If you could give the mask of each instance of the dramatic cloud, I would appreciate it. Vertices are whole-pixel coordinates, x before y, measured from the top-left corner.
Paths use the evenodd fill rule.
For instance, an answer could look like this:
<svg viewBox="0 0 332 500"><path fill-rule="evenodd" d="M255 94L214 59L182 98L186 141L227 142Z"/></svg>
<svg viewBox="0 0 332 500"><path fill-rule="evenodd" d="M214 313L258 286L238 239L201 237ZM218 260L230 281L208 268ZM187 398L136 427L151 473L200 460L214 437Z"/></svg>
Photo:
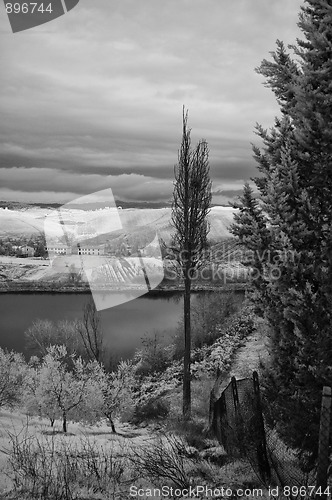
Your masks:
<svg viewBox="0 0 332 500"><path fill-rule="evenodd" d="M80 195L102 190L107 188L111 188L114 196L118 199L129 200L152 201L156 199L166 200L171 198L172 190L172 183L171 179L156 179L152 177L134 174L123 174L116 176L104 176L97 174L85 174L77 175L71 172L65 172L53 169L44 168L41 176L41 170L37 168L20 168L14 167L11 169L0 169L0 199L5 199L9 192L13 192L12 186L15 186L15 190L20 193L25 192L24 201L31 201L37 193L43 193L43 200L49 190L55 197L54 199L69 202L72 198L71 194L75 193L75 198ZM48 201L53 198L48 198Z"/></svg>
<svg viewBox="0 0 332 500"><path fill-rule="evenodd" d="M167 200L171 194L173 171L181 138L181 115L183 103L188 108L193 143L203 136L209 143L212 175L215 185L230 191L256 173L250 143L256 140L253 131L256 120L269 128L278 110L272 95L262 84L262 79L253 70L275 45L277 37L291 44L299 34L296 24L300 1L237 0L230 2L215 0L143 0L139 2L133 0L86 2L82 0L71 13L52 22L25 32L12 34L5 15L0 16L1 55L0 98L1 123L0 178L0 197L20 199L43 200L48 192L53 201L63 200L67 195L87 193L112 181L124 199Z"/></svg>

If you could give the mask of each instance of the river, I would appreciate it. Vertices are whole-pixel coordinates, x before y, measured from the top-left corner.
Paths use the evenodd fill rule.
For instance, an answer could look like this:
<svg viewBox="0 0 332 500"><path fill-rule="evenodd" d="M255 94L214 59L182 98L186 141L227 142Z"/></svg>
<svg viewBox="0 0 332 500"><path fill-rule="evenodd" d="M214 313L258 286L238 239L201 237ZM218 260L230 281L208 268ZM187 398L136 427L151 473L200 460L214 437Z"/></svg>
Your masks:
<svg viewBox="0 0 332 500"><path fill-rule="evenodd" d="M148 294L114 307L99 312L104 338L104 343L111 351L114 358L126 358L132 356L136 348L140 346L142 338L146 336L152 337L155 331L161 333L170 341L175 332L182 315L183 301L181 292L163 292L158 294ZM24 333L36 319L47 319L55 322L61 320L71 320L82 318L84 305L91 297L89 293L80 294L68 293L1 293L0 298L0 346L27 354ZM193 304L199 294L193 294Z"/></svg>

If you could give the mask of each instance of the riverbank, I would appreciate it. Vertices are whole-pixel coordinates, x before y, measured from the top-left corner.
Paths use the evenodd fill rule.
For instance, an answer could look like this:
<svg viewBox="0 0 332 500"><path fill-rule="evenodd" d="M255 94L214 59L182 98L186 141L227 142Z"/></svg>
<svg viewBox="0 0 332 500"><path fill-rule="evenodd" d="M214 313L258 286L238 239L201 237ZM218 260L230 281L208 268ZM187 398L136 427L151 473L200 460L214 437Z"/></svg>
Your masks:
<svg viewBox="0 0 332 500"><path fill-rule="evenodd" d="M18 259L14 257L0 256L0 293L90 293L92 289L86 275L81 266L78 256L64 256L64 258L54 259L51 264L48 260L37 258ZM164 269L160 269L160 262L154 258L145 258L144 264L146 275L142 275L140 264L135 257L128 257L124 259L111 259L105 275L98 276L98 281L93 284L93 291L104 293L109 292L137 292L144 294L150 291L154 293L167 292L181 292L185 289L183 281L175 272L174 263L165 259ZM192 288L193 292L208 291L239 291L244 292L248 286L245 269L239 262L216 263L217 270L206 268L207 272L199 274L192 282ZM88 270L99 265L98 257L88 255L86 264ZM162 281L157 287L153 286L163 277Z"/></svg>
<svg viewBox="0 0 332 500"><path fill-rule="evenodd" d="M85 293L91 293L91 289L88 283L72 284L48 282L18 281L13 281L0 282L0 293L71 293L76 294ZM146 290L146 293L153 294L183 292L185 287L181 284L172 285L168 283L162 284L155 288L150 290L143 286L131 284L132 285L118 284L112 287L97 288L93 291L100 292L111 292L111 293L131 291L141 291ZM245 292L248 288L249 283L237 283L215 284L208 282L206 283L193 284L192 288L192 292L215 291L230 292L228 291L241 292Z"/></svg>

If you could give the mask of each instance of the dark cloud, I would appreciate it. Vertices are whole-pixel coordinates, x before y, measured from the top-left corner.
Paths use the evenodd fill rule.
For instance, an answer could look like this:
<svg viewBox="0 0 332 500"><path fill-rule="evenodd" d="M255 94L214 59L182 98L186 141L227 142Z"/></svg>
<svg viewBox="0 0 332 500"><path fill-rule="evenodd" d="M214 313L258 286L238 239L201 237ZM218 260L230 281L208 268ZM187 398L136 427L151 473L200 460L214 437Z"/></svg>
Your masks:
<svg viewBox="0 0 332 500"><path fill-rule="evenodd" d="M0 169L0 198L8 195L8 192L26 192L28 198L30 192L30 199L36 198L38 192L44 193L48 191L60 195L67 192L73 193L73 198L108 188L112 189L114 196L124 200L135 200L140 201L157 199L166 201L171 197L173 185L171 179L157 179L132 173L115 176L110 175L106 176L95 174L84 174L78 175L71 172L65 172L46 168L44 169L21 167L14 167L11 169Z"/></svg>
<svg viewBox="0 0 332 500"><path fill-rule="evenodd" d="M243 191L243 189L239 189L235 190L221 190L213 191L212 193L214 197L221 196L228 197L229 199L233 199L241 195Z"/></svg>
<svg viewBox="0 0 332 500"><path fill-rule="evenodd" d="M188 107L193 144L203 136L209 143L212 176L216 185L233 190L256 172L249 143L256 140L253 131L256 120L269 127L278 111L271 93L262 86L262 80L253 70L274 46L276 37L288 43L294 42L297 35L296 23L300 0L269 2L265 0L237 0L230 2L215 0L155 0L111 2L107 0L97 2L82 2L69 14L33 30L12 35L6 16L0 17L1 55L0 135L1 139L0 164L1 196L24 196L24 192L45 197L47 193L60 199L62 193L82 194L87 189L98 189L111 178L127 199L162 199L169 195L181 136L181 115L183 103ZM5 170L13 171L11 175L4 174Z"/></svg>

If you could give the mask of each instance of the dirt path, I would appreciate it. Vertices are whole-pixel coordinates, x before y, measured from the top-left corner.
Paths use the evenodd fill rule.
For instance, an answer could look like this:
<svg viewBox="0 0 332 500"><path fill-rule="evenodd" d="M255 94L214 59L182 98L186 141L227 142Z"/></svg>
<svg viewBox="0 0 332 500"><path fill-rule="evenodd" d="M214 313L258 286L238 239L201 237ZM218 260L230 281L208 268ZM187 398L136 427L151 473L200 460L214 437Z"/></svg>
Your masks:
<svg viewBox="0 0 332 500"><path fill-rule="evenodd" d="M235 375L236 378L242 378L247 376L251 376L253 371L255 370L259 371L260 363L261 360L267 361L269 354L268 352L269 340L267 336L267 330L266 326L262 320L258 320L258 326L254 333L248 337L246 344L238 350L233 361L231 371L231 376Z"/></svg>
<svg viewBox="0 0 332 500"><path fill-rule="evenodd" d="M248 337L243 346L238 349L234 357L230 370L226 373L221 373L216 382L213 389L214 396L217 400L220 397L221 393L228 385L232 376L234 376L238 379L252 376L252 373L255 369L259 374L260 370L260 361L268 362L269 356L268 348L269 344L269 340L267 334L267 328L263 320L259 319L257 322L257 329Z"/></svg>

